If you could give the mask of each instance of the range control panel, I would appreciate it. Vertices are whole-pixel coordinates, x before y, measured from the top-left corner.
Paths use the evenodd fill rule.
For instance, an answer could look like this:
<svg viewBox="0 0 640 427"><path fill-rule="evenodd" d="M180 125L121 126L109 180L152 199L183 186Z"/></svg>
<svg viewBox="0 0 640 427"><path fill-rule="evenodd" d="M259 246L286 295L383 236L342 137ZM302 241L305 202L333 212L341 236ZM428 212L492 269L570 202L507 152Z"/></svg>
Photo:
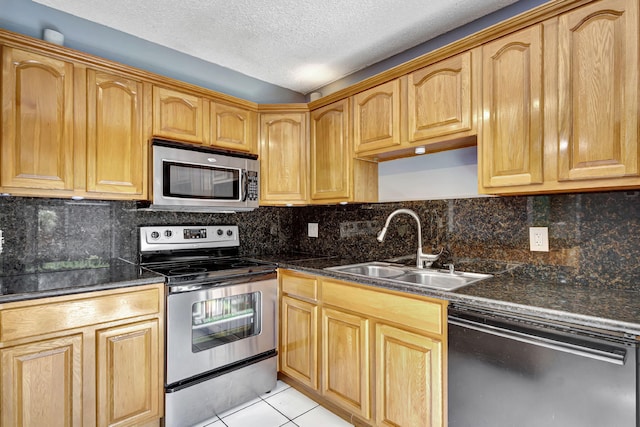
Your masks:
<svg viewBox="0 0 640 427"><path fill-rule="evenodd" d="M154 226L140 227L140 248L142 252L161 250L170 250L208 248L227 247L239 246L239 234L237 226L229 225L221 225L219 226Z"/></svg>

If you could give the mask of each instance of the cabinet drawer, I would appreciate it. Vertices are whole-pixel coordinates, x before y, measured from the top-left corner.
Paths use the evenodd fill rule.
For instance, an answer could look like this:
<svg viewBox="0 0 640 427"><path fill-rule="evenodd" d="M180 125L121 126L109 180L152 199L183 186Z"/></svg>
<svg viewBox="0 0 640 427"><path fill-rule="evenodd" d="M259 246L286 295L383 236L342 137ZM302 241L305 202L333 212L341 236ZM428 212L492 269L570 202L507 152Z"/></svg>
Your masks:
<svg viewBox="0 0 640 427"><path fill-rule="evenodd" d="M317 301L318 299L318 282L316 278L312 276L308 276L287 271L285 272L280 270L281 291L291 296L303 298L308 300Z"/></svg>
<svg viewBox="0 0 640 427"><path fill-rule="evenodd" d="M158 313L160 309L160 286L125 292L116 292L106 295L102 292L97 296L89 294L85 297L56 297L44 300L40 303L27 302L22 306L0 309L0 342L10 341L23 338L123 319Z"/></svg>
<svg viewBox="0 0 640 427"><path fill-rule="evenodd" d="M394 322L439 335L443 333L443 319L446 302L429 301L353 285L331 280L322 280L322 287L323 303L342 307L380 319Z"/></svg>

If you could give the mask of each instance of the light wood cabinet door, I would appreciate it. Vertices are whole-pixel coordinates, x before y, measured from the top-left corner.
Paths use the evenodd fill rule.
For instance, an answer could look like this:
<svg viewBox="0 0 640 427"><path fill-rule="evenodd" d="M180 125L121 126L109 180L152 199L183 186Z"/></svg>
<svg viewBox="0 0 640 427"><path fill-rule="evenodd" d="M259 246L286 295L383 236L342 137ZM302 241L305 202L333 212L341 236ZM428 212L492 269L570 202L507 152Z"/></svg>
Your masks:
<svg viewBox="0 0 640 427"><path fill-rule="evenodd" d="M407 99L408 141L414 142L472 130L475 122L473 117L475 113L472 86L472 55L469 51L411 73L407 75L408 87Z"/></svg>
<svg viewBox="0 0 640 427"><path fill-rule="evenodd" d="M68 427L74 426L79 427L83 426L83 376L82 372L83 358L82 350L83 346L82 333L0 349L0 365L2 369L0 388L1 405L0 427L24 427L33 426Z"/></svg>
<svg viewBox="0 0 640 427"><path fill-rule="evenodd" d="M331 201L348 201L350 196L352 153L349 135L349 100L345 99L311 112L310 150L311 170L311 197L312 201L323 203Z"/></svg>
<svg viewBox="0 0 640 427"><path fill-rule="evenodd" d="M346 409L354 412L366 419L370 419L370 372L369 363L371 356L369 352L369 328L370 320L364 317L329 308L322 308L322 394Z"/></svg>
<svg viewBox="0 0 640 427"><path fill-rule="evenodd" d="M74 68L72 63L5 46L2 49L2 80L1 84L2 110L2 167L0 184L5 192L12 192L12 189L73 190L73 180L74 166L73 157L74 119L73 102L74 92L73 88Z"/></svg>
<svg viewBox="0 0 640 427"><path fill-rule="evenodd" d="M147 146L143 117L144 103L143 90L144 86L142 82L122 76L89 69L87 75L87 191L129 195L138 199L146 195L147 165Z"/></svg>
<svg viewBox="0 0 640 427"><path fill-rule="evenodd" d="M308 174L307 123L307 113L263 113L260 118L260 149L259 153L261 174L260 179L260 196L261 204L273 204L277 205L292 204L306 204L308 200Z"/></svg>
<svg viewBox="0 0 640 427"><path fill-rule="evenodd" d="M257 153L257 113L249 110L221 103L211 102L211 108L210 129L211 133L210 140L210 144L214 146L239 151L253 153Z"/></svg>
<svg viewBox="0 0 640 427"><path fill-rule="evenodd" d="M153 86L153 134L157 136L166 137L196 143L204 143L204 121L208 114L205 114L205 105L208 110L208 105L202 97L195 95L163 87Z"/></svg>
<svg viewBox="0 0 640 427"><path fill-rule="evenodd" d="M97 331L97 376L96 389L97 427L118 426L134 426L160 417L163 397L161 390L161 369L159 327L157 318L147 321L119 326Z"/></svg>
<svg viewBox="0 0 640 427"><path fill-rule="evenodd" d="M585 6L560 16L558 35L559 134L558 147L558 181L564 181L639 176L638 117L639 91L638 80L638 0L605 0Z"/></svg>
<svg viewBox="0 0 640 427"><path fill-rule="evenodd" d="M479 145L480 170L483 187L499 187L541 184L543 180L543 95L542 26L536 25L487 44L483 46L483 130Z"/></svg>
<svg viewBox="0 0 640 427"><path fill-rule="evenodd" d="M443 349L440 341L395 327L378 323L375 330L376 362L376 426L431 427L444 427L443 402Z"/></svg>
<svg viewBox="0 0 640 427"><path fill-rule="evenodd" d="M281 305L280 370L291 377L314 390L318 390L318 309L317 305L285 296L283 295Z"/></svg>
<svg viewBox="0 0 640 427"><path fill-rule="evenodd" d="M359 154L369 151L381 149L390 149L401 144L400 133L400 80L396 79L352 96L353 109L354 145L355 153Z"/></svg>

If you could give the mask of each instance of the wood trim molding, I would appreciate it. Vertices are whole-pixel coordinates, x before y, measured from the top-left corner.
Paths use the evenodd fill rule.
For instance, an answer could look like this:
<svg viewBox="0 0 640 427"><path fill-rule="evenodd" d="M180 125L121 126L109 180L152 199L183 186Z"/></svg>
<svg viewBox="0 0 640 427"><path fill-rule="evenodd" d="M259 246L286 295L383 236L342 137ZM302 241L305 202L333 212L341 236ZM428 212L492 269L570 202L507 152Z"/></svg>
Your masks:
<svg viewBox="0 0 640 427"><path fill-rule="evenodd" d="M313 110L358 93L402 76L431 64L479 46L513 32L554 17L560 14L592 2L595 0L553 0L475 33L413 59L354 84L348 87L330 94L310 103L309 108Z"/></svg>

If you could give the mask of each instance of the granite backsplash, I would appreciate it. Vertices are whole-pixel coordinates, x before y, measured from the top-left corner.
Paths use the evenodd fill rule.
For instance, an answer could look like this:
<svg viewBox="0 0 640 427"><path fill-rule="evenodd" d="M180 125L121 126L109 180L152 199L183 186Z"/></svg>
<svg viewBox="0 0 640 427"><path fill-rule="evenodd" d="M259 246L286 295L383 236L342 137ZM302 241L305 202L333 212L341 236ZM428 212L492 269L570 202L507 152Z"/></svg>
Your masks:
<svg viewBox="0 0 640 427"><path fill-rule="evenodd" d="M0 197L0 228L4 233L4 247L0 259L0 276L43 271L99 267L115 256L135 261L137 249L137 227L142 225L177 224L222 224L239 226L241 239L241 255L254 255L300 252L318 255L333 255L356 261L379 260L416 253L416 221L408 215L399 215L392 220L385 241L379 244L375 237L392 211L401 207L415 210L421 219L424 251L436 252L444 248L443 261L459 264L468 260L491 260L523 263L522 270L536 277L561 283L567 279L590 285L617 287L640 286L636 282L640 276L640 196L638 192L604 192L566 195L504 197L282 208L262 207L254 211L234 214L211 214L139 211L134 202L72 200L11 197ZM529 252L529 226L548 226L550 253ZM319 223L319 238L307 237L307 223Z"/></svg>

